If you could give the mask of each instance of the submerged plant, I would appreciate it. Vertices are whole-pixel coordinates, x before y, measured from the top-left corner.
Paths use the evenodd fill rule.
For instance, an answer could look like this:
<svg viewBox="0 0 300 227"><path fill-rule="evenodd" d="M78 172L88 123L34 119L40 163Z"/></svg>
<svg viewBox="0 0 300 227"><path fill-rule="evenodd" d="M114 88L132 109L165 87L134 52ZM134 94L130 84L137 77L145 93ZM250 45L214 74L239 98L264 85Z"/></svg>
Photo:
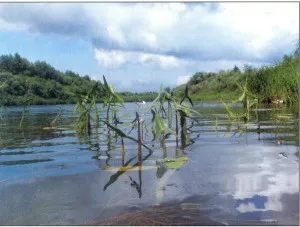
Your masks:
<svg viewBox="0 0 300 227"><path fill-rule="evenodd" d="M189 118L193 119L193 115L198 115L200 113L191 108L182 104L186 98L193 108L193 103L191 99L188 94L188 86L186 86L184 97L179 101L171 94L164 90L161 85L160 92L155 100L150 104L149 109L151 109L152 115L153 128L154 139L159 140L163 139L165 135L170 134L175 134L177 140L179 129L179 121L181 127L181 136L183 147L187 146L186 145L187 128L186 127L186 119ZM173 131L171 122L172 114L170 114L175 110L175 132ZM168 113L167 115L164 106L164 102L167 102L168 108ZM171 109L173 105L174 110ZM158 107L158 110L155 108ZM179 120L178 119L179 116Z"/></svg>
<svg viewBox="0 0 300 227"><path fill-rule="evenodd" d="M49 126L50 126L50 128L56 127L55 126L55 125L59 118L60 120L62 113L62 109L60 106L60 110L53 121L51 122Z"/></svg>
<svg viewBox="0 0 300 227"><path fill-rule="evenodd" d="M19 122L19 129L21 129L23 125L23 120L24 122L25 115L28 111L28 108L30 104L33 99L34 98L30 97L26 99L23 104L24 105L22 114L21 118Z"/></svg>
<svg viewBox="0 0 300 227"><path fill-rule="evenodd" d="M243 111L241 112L234 112L227 104L222 101L221 101L225 109L232 124L237 124L237 131L232 135L237 135L235 134L239 132L241 136L244 132L247 132L247 125L250 120L250 112L255 106L257 121L258 119L257 112L258 104L258 100L256 96L251 93L248 89L247 77L244 86L242 86L236 82L237 86L241 89L242 93L240 97L236 100L231 103L241 103L243 107ZM241 126L245 126L244 128Z"/></svg>
<svg viewBox="0 0 300 227"><path fill-rule="evenodd" d="M223 104L228 115L231 120L238 120L236 121L242 120L246 123L247 122L250 120L250 111L254 105L257 110L258 105L258 101L257 97L250 92L247 87L247 78L244 86L242 86L236 82L237 86L241 89L242 93L242 95L236 100L231 103L242 103L243 107L243 112L241 113L236 113L231 110L229 106L222 101L222 105Z"/></svg>

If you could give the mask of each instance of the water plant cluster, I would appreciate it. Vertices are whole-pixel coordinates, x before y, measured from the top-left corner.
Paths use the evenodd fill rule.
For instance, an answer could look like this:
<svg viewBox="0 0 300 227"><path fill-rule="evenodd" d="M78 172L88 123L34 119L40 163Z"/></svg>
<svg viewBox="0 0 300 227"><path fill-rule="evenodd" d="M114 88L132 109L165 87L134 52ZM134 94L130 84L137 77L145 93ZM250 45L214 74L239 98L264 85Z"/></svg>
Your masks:
<svg viewBox="0 0 300 227"><path fill-rule="evenodd" d="M125 109L123 98L115 92L112 86L108 84L105 77L103 76L104 83L97 82L88 94L84 96L79 96L74 110L77 116L76 125L76 129L79 134L91 135L91 125L94 124L97 128L100 122L104 124L122 138L127 138L139 143L144 146L142 142L143 138L143 131L149 131L149 125L151 125L151 131L153 135L153 140L159 141L163 143L165 139L171 135L175 135L178 140L179 133L182 141L182 147L186 146L187 120L188 118L192 119L194 115L199 115L199 113L192 108L193 103L188 94L188 87L186 87L184 97L180 100L171 93L167 92L161 85L160 91L154 101L147 106L147 111L151 112L152 116L151 122L148 122L140 116L139 109L137 109L135 118L128 124L132 128L128 134L116 126L121 123L118 117L117 118L119 108ZM106 111L105 117L100 118L99 111L97 105L97 100L100 94L104 94L103 100L102 111ZM136 128L137 132L138 138L129 137L130 132ZM175 121L173 125L173 115L175 115ZM188 100L189 107L187 106L185 100ZM181 128L180 133L178 128Z"/></svg>
<svg viewBox="0 0 300 227"><path fill-rule="evenodd" d="M251 132L256 132L258 136L258 140L261 140L261 135L266 129L261 128L261 121L259 113L259 96L251 92L249 88L248 77L243 86L236 82L236 86L240 89L241 94L238 99L231 101L230 104L238 104L242 106L241 111L237 111L230 107L228 101L226 104L222 99L221 101L227 114L229 121L230 125L229 129L225 134L233 131L233 136L237 135L239 137L244 134L246 134L246 143L247 141L247 134L250 128ZM294 116L289 112L290 110L289 106L283 105L279 102L275 102L270 106L272 111L271 117L272 127L274 137L268 139L272 139L278 145L282 145L282 139L280 135L283 126L285 127L284 130L288 131L290 130L283 125L287 125ZM216 131L218 127L218 120L216 117L215 125ZM294 139L299 142L296 138L292 138ZM299 124L297 120L296 124ZM297 135L293 136L297 138ZM234 128L234 130L231 129Z"/></svg>
<svg viewBox="0 0 300 227"><path fill-rule="evenodd" d="M189 95L188 86L185 90L184 96L180 99L161 86L160 91L154 101L144 106L144 112L137 105L135 115L131 119L125 120L119 118L119 109L125 110L124 101L120 95L116 94L112 86L108 84L105 77L103 75L103 83L99 82L93 87L88 95L78 97L78 101L74 109L76 116L76 129L78 134L87 138L92 137L96 138L102 135L107 137L106 159L105 164L100 166L104 171L112 171L114 173L105 185L103 190L105 190L117 180L120 176L127 172L135 170L138 171L139 180L135 180L130 176L131 185L135 187L140 198L142 194L141 174L143 169L152 168L157 168L157 175L160 179L169 168L171 170L170 175L177 169L181 168L188 160L188 157L184 155L184 149L194 142L190 135L190 124L201 114L193 109L193 103ZM121 151L122 161L120 166L110 166L109 161L111 156L110 151L115 148L117 140L121 141ZM163 155L162 159L156 160L156 164L152 166L142 165L144 161L150 158L154 151L154 144L159 145L162 150ZM167 151L166 140L172 136L176 141L176 157L172 158L168 158ZM125 160L126 146L127 141L131 141L135 143L137 147L137 156ZM104 102L98 106L96 101L99 94L99 90L106 95L103 98ZM100 151L99 142L92 145L96 150ZM158 189L157 196L157 201L160 201L162 197L161 193ZM165 182L169 175L165 175L161 182ZM93 157L97 160L100 154ZM131 162L137 158L136 164ZM152 138L148 139L151 132ZM99 133L98 130L105 130ZM150 117L144 117L148 114ZM98 126L102 123L102 127Z"/></svg>

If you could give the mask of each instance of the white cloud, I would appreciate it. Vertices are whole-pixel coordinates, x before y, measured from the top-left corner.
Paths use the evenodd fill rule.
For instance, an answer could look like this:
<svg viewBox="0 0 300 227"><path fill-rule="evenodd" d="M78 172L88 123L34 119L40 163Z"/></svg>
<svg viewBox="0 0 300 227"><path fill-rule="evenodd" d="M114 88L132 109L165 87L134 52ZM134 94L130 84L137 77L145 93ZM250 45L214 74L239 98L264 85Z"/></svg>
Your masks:
<svg viewBox="0 0 300 227"><path fill-rule="evenodd" d="M0 18L0 32L1 30L14 31L26 31L28 28L28 26L21 24L16 24L8 22Z"/></svg>
<svg viewBox="0 0 300 227"><path fill-rule="evenodd" d="M126 63L141 64L146 65L153 65L158 66L165 69L172 67L178 67L189 64L192 64L187 61L181 60L173 56L154 54L140 52L128 51L113 50L99 49L95 48L95 56L99 63L101 65L105 67L119 67L125 64Z"/></svg>
<svg viewBox="0 0 300 227"><path fill-rule="evenodd" d="M215 71L232 68L235 64L241 67L245 64L259 65L273 63L281 58L283 54L292 53L295 49L299 31L299 10L298 3L253 3L215 3L211 4L195 3L190 4L180 3L76 3L34 3L0 4L0 31L21 30L36 34L45 33L80 38L92 43L95 57L100 66L99 73L103 70L121 68L123 74L119 73L121 79L121 75L137 75L129 78L133 85L137 76L146 75L152 70L161 70L161 74L155 78L166 85L186 83L188 76L182 76L175 79L163 76L168 71L170 75L181 75L192 74L198 71ZM135 71L130 71L133 67Z"/></svg>
<svg viewBox="0 0 300 227"><path fill-rule="evenodd" d="M176 82L176 86L177 86L187 83L191 77L192 76L186 76L188 75L184 76L178 76Z"/></svg>
<svg viewBox="0 0 300 227"><path fill-rule="evenodd" d="M220 3L216 9L212 10L212 4L193 4L189 7L183 3L161 3L123 4L112 3L84 4L30 4L1 4L0 9L0 19L6 23L0 23L0 29L7 29L7 22L12 26L24 26L33 31L58 33L67 35L71 34L98 40L96 47L100 49L110 49L132 51L136 51L151 54L169 55L170 52L175 57L183 59L190 58L197 60L242 60L246 61L255 60L267 61L269 56L273 54L272 51L287 52L292 50L295 41L298 37L299 19L299 8L297 3Z"/></svg>
<svg viewBox="0 0 300 227"><path fill-rule="evenodd" d="M158 44L156 35L154 33L146 32L142 34L142 36L145 40L149 46L151 46L153 49L157 49L158 48Z"/></svg>
<svg viewBox="0 0 300 227"><path fill-rule="evenodd" d="M99 63L104 66L107 67L119 66L123 64L127 61L128 61L129 56L127 56L128 54L123 53L120 51L116 51L114 50L108 51L101 49L95 49L95 56Z"/></svg>
<svg viewBox="0 0 300 227"><path fill-rule="evenodd" d="M118 26L109 25L107 28L107 30L109 37L113 39L115 41L122 44L125 44L126 42L125 38L123 33Z"/></svg>

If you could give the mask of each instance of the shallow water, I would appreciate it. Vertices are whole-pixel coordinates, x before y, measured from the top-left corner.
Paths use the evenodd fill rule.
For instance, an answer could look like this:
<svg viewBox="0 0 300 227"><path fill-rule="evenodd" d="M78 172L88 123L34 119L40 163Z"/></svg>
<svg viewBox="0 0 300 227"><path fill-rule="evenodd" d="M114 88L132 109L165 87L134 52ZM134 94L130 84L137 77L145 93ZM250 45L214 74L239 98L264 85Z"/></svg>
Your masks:
<svg viewBox="0 0 300 227"><path fill-rule="evenodd" d="M135 224L123 213L133 214L138 211L147 216L151 208L151 215L164 215L168 218L168 213L160 213L164 209L181 216L180 220L171 218L163 224L168 225L182 224L205 225L213 224L246 225L256 224L261 225L299 225L299 158L295 154L299 147L298 115L290 109L284 107L277 109L267 106L260 107L259 111L252 113L252 120L244 130L237 132L239 126L229 121L222 105L218 103L196 103L196 109L202 114L196 121L187 121L190 129L188 137L189 146L181 147L181 141L172 135L166 139L165 149L160 143L152 141L151 127L144 131L143 142L155 152L151 153L146 149L142 149L142 166L140 166L136 143L125 139L125 149L122 153L121 139L102 124L97 128L93 127L91 137L80 136L74 131L75 117L72 105L62 105L63 112L56 129L49 129L49 125L59 111L60 106L31 106L25 116L22 128L17 127L23 111L23 107L10 107L1 110L0 171L0 223L4 225L74 225L97 224ZM129 133L130 129L125 123L133 121L137 109L146 120L151 120L151 114L147 112L146 107L139 108L134 104L126 104L126 111L120 110L118 116L124 124L118 126ZM187 158L176 169L172 168L172 160L177 157ZM135 129L128 135L136 137ZM233 109L240 110L241 106L235 105ZM122 164L128 167L120 170ZM142 219L141 224L146 223L146 219ZM115 222L108 222L112 218Z"/></svg>

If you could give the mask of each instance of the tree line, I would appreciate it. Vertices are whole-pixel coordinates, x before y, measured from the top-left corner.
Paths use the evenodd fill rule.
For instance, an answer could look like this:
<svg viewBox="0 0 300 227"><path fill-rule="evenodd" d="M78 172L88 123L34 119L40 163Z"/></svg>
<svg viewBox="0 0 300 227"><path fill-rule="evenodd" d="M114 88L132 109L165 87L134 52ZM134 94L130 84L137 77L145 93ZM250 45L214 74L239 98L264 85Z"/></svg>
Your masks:
<svg viewBox="0 0 300 227"><path fill-rule="evenodd" d="M92 87L94 86L97 81L91 79L88 75L83 76L69 70L62 72L56 69L45 61L37 61L32 63L17 53L13 55L4 55L0 56L0 105L22 105L29 97L32 98L32 104L62 104L66 103L71 104L76 103L79 96L87 95ZM157 93L140 93L124 92L124 101L135 101L142 98L143 100L147 99L148 101L153 100ZM102 102L103 91L99 90L98 102Z"/></svg>

